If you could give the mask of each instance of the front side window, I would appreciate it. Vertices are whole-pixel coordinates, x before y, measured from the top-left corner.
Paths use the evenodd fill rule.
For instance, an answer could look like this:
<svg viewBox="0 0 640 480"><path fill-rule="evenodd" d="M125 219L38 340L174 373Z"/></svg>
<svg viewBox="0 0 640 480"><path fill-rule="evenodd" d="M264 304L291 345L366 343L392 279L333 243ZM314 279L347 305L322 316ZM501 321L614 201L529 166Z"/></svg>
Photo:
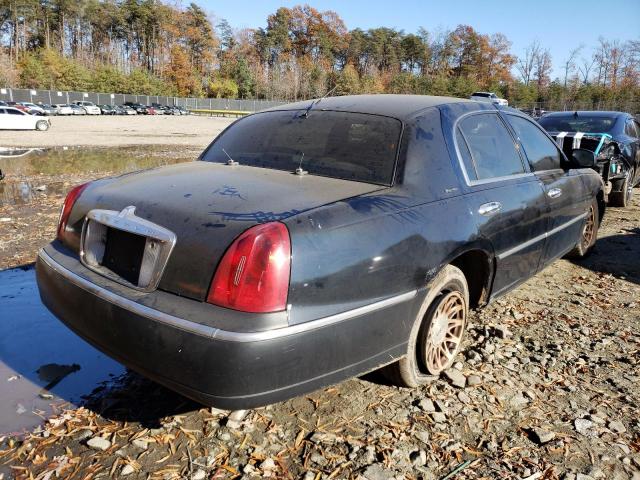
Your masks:
<svg viewBox="0 0 640 480"><path fill-rule="evenodd" d="M513 115L507 115L508 120L515 132L523 148L529 162L534 171L540 171L557 169L561 168L561 155L555 144L536 126L530 121L524 118Z"/></svg>
<svg viewBox="0 0 640 480"><path fill-rule="evenodd" d="M638 138L639 134L639 133L636 129L636 127L633 120L628 120L626 124L625 133L630 136L634 138Z"/></svg>
<svg viewBox="0 0 640 480"><path fill-rule="evenodd" d="M459 122L459 127L471 155L479 180L502 177L524 173L524 167L513 140L501 119L495 113L469 115Z"/></svg>
<svg viewBox="0 0 640 480"><path fill-rule="evenodd" d="M24 113L16 109L9 109L6 111L10 114L15 115L24 115Z"/></svg>
<svg viewBox="0 0 640 480"><path fill-rule="evenodd" d="M392 182L402 125L397 119L376 115L346 112L324 111L311 109L306 116L304 111L274 111L255 114L240 120L220 135L202 156L202 160L224 164L231 158L243 165L289 171L293 172L299 167L311 174L370 183L390 185Z"/></svg>

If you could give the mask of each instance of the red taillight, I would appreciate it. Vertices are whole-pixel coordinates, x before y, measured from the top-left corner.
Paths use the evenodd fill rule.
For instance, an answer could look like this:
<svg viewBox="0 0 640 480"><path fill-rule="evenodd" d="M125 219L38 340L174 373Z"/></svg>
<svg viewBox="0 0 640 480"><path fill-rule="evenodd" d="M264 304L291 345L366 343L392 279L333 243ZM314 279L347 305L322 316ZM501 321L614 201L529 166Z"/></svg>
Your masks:
<svg viewBox="0 0 640 480"><path fill-rule="evenodd" d="M255 226L247 230L234 241L221 260L214 277L207 298L207 302L224 307L247 312L260 313L281 311L286 309L289 282L291 249L289 234L285 224L273 222Z"/></svg>
<svg viewBox="0 0 640 480"><path fill-rule="evenodd" d="M65 199L61 212L58 226L57 235L58 239L62 239L64 235L69 217L72 209L76 201L83 191L86 189L90 182L83 184L79 185L71 189L68 193Z"/></svg>

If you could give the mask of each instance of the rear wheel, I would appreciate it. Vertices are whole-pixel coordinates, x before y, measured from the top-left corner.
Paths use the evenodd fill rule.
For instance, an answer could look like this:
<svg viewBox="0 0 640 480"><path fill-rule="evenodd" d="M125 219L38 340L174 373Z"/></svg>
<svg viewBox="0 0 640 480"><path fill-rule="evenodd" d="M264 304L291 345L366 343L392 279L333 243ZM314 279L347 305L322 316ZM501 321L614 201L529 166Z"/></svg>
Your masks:
<svg viewBox="0 0 640 480"><path fill-rule="evenodd" d="M41 120L36 123L36 129L40 131L45 131L49 129L49 125L48 121L42 120Z"/></svg>
<svg viewBox="0 0 640 480"><path fill-rule="evenodd" d="M618 181L616 185L614 185L614 190L609 195L609 204L614 207L626 207L630 202L633 192L633 179L634 175L632 170L629 170L623 180Z"/></svg>
<svg viewBox="0 0 640 480"><path fill-rule="evenodd" d="M574 258L581 258L586 256L592 249L596 242L599 227L600 215L597 200L594 199L589 209L581 234L579 242L573 250L567 256Z"/></svg>
<svg viewBox="0 0 640 480"><path fill-rule="evenodd" d="M467 282L461 270L448 264L428 286L428 293L416 318L409 339L406 357L385 368L385 374L398 386L415 387L428 382L445 370L450 367L460 349L467 322L469 297Z"/></svg>

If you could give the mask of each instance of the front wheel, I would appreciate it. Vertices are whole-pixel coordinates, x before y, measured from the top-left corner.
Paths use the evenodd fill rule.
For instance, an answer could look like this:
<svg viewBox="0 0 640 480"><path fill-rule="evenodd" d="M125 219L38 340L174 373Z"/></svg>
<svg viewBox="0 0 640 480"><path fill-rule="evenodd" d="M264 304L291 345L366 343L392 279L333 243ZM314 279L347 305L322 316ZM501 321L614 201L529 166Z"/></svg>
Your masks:
<svg viewBox="0 0 640 480"><path fill-rule="evenodd" d="M45 131L49 129L49 124L48 122L44 120L41 120L36 123L36 129L39 131Z"/></svg>
<svg viewBox="0 0 640 480"><path fill-rule="evenodd" d="M619 181L614 191L609 194L609 204L614 207L626 207L630 203L633 192L633 180L634 174L633 170L629 170L623 180Z"/></svg>
<svg viewBox="0 0 640 480"><path fill-rule="evenodd" d="M587 216L581 232L581 236L578 243L571 252L567 255L572 258L582 258L588 255L591 251L596 242L597 238L600 220L598 201L594 199L587 213Z"/></svg>
<svg viewBox="0 0 640 480"><path fill-rule="evenodd" d="M400 386L415 387L427 383L452 365L460 349L467 322L469 297L467 281L461 270L449 264L429 284L428 293L416 318L410 335L406 356L386 368L384 372L393 382Z"/></svg>

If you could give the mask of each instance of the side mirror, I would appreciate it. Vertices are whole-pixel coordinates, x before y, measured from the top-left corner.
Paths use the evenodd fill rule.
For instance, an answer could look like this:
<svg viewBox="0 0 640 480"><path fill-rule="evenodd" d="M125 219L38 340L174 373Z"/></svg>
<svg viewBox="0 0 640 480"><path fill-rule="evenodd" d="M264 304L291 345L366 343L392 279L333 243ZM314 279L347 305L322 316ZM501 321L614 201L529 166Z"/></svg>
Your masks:
<svg viewBox="0 0 640 480"><path fill-rule="evenodd" d="M596 157L595 153L593 151L584 149L572 149L572 159L571 163L573 168L593 168L597 166Z"/></svg>

